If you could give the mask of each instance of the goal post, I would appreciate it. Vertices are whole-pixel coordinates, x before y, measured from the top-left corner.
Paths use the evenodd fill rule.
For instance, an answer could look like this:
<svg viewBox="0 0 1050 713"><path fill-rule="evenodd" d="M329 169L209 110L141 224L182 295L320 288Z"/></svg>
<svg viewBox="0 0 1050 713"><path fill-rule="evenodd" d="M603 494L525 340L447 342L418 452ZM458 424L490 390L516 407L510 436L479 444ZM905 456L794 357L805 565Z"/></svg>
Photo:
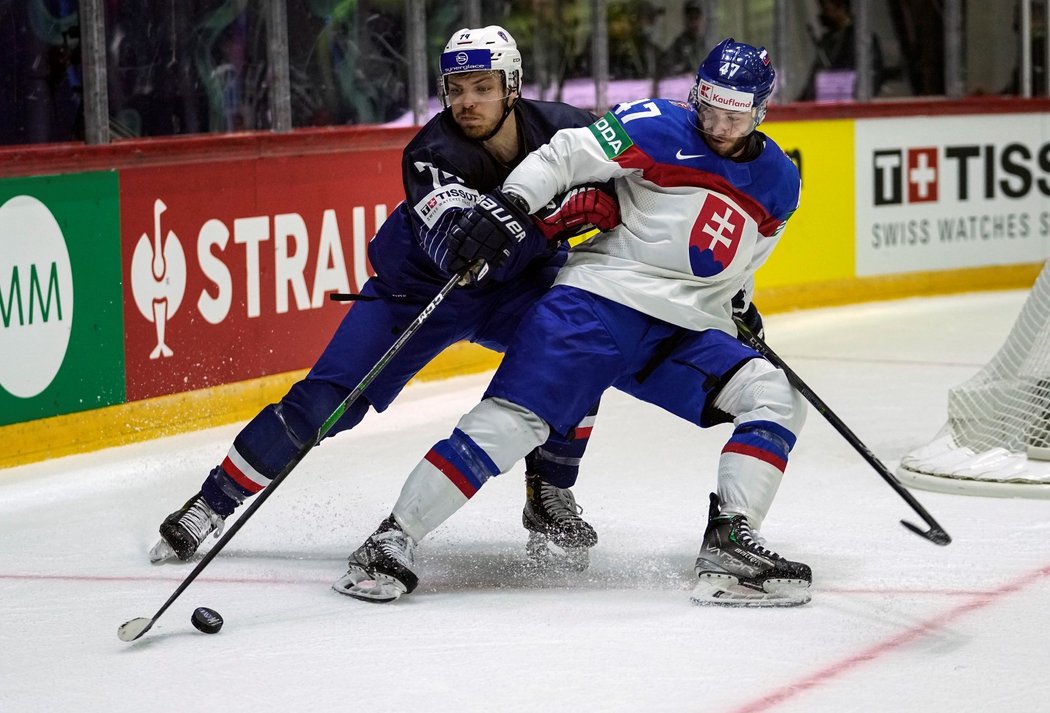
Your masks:
<svg viewBox="0 0 1050 713"><path fill-rule="evenodd" d="M1007 338L994 357L973 377L948 391L948 421L932 442L903 456L897 471L898 478L908 486L940 492L1005 497L1050 498L1050 263L1046 264L1036 280Z"/></svg>

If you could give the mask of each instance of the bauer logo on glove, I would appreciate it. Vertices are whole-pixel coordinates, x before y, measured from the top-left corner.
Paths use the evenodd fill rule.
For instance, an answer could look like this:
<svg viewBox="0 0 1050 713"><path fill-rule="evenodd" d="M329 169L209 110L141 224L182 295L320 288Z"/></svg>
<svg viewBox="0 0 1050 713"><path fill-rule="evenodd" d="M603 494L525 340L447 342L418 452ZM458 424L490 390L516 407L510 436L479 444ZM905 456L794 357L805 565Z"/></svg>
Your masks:
<svg viewBox="0 0 1050 713"><path fill-rule="evenodd" d="M450 231L448 242L450 254L448 269L456 273L468 266L477 265L479 260L494 269L503 264L526 238L529 234L529 208L524 199L517 195L496 190L480 197L475 207L462 215ZM478 269L474 272L472 282L476 284L481 282L490 271Z"/></svg>
<svg viewBox="0 0 1050 713"><path fill-rule="evenodd" d="M477 210L488 212L489 219L499 223L507 236L515 242L521 242L525 234L525 225L510 211L514 210L508 205L508 200L499 201L491 194L485 194L480 197L477 204ZM505 193L503 198L509 198Z"/></svg>

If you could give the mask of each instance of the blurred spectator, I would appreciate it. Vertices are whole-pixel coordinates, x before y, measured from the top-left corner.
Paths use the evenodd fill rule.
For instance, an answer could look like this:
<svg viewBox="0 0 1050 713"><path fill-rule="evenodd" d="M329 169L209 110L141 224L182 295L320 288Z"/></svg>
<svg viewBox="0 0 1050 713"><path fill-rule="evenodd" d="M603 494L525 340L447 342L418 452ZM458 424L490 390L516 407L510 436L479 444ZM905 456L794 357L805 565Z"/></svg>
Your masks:
<svg viewBox="0 0 1050 713"><path fill-rule="evenodd" d="M706 19L703 13L702 0L686 0L683 6L683 28L662 56L660 76L662 77L696 73L709 48L706 45Z"/></svg>
<svg viewBox="0 0 1050 713"><path fill-rule="evenodd" d="M162 12L144 13L131 3L113 0L106 9L109 105L110 109L110 129L117 138L173 135L200 130L199 114L189 84L189 65L183 58L190 55L185 45L191 20L181 5L174 5Z"/></svg>
<svg viewBox="0 0 1050 713"><path fill-rule="evenodd" d="M37 0L33 2L0 2L0 129L0 145L83 140L84 134L79 23L76 0Z"/></svg>
<svg viewBox="0 0 1050 713"><path fill-rule="evenodd" d="M658 65L663 53L655 40L656 22L665 10L649 0L625 0L627 1L609 3L607 17L609 64L610 79L656 78ZM592 76L592 43L589 37L578 60L573 76Z"/></svg>
<svg viewBox="0 0 1050 713"><path fill-rule="evenodd" d="M1045 0L1031 3L1031 20L1030 47L1032 66L1030 87L1032 96L1042 96L1047 93L1046 58L1047 28L1047 9ZM1020 6L1018 2L1014 10L1013 30L1018 36L1017 46L1018 50L1017 61L1010 82L1002 93L1013 95L1022 95L1020 72L1022 62L1020 55L1024 47L1020 14ZM1020 0L1025 3L1030 0Z"/></svg>
<svg viewBox="0 0 1050 713"><path fill-rule="evenodd" d="M824 30L818 38L810 27L810 33L817 53L807 82L798 100L837 100L854 98L856 82L856 42L854 21L850 0L818 0L819 10L818 19ZM882 84L884 71L881 47L877 36L873 34L871 38L872 69L873 73L872 94L877 95Z"/></svg>
<svg viewBox="0 0 1050 713"><path fill-rule="evenodd" d="M944 5L943 0L891 0L888 4L901 49L903 72L915 96L943 95L945 91L945 46Z"/></svg>

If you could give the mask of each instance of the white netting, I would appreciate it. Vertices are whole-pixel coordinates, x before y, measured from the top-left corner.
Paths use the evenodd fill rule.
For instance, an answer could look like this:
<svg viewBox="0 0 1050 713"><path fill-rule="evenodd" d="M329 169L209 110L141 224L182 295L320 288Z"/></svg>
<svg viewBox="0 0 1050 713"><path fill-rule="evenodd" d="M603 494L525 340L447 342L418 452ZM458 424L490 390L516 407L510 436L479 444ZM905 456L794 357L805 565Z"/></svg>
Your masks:
<svg viewBox="0 0 1050 713"><path fill-rule="evenodd" d="M950 390L948 401L948 423L932 443L905 456L898 471L902 479L918 486L930 489L993 495L1050 497L1050 266L1048 262L1037 279L1007 339L992 360L970 380Z"/></svg>

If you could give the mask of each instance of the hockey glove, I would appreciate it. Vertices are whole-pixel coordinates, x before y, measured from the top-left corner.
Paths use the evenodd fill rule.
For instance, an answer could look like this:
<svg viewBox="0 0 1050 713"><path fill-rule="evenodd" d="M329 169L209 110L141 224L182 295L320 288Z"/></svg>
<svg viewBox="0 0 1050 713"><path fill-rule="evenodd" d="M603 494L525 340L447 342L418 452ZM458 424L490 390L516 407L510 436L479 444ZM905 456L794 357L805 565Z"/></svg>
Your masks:
<svg viewBox="0 0 1050 713"><path fill-rule="evenodd" d="M745 299L743 289L734 296L732 303L733 313L734 319L740 320L753 334L761 339L764 339L764 327L762 317L753 302L748 302L745 307Z"/></svg>
<svg viewBox="0 0 1050 713"><path fill-rule="evenodd" d="M448 269L452 272L458 272L469 266L473 269L469 276L469 282L475 284L481 283L491 270L498 267L509 258L515 247L525 239L530 220L527 205L522 197L497 190L480 197L475 207L463 214L452 228L448 240L449 252Z"/></svg>
<svg viewBox="0 0 1050 713"><path fill-rule="evenodd" d="M619 205L614 195L601 188L593 186L582 186L572 189L546 206L541 212L533 217L539 229L548 240L562 241L586 233L593 229L604 231L611 229L620 223Z"/></svg>

